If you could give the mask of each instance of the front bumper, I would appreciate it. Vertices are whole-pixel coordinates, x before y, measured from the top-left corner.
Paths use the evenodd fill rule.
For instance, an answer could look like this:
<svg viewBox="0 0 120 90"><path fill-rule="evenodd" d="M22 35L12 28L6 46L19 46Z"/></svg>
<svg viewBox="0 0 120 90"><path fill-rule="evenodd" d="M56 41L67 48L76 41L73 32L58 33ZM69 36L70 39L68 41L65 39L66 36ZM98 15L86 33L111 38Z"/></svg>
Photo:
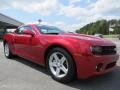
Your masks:
<svg viewBox="0 0 120 90"><path fill-rule="evenodd" d="M114 68L116 65L117 59L118 61L119 56L118 54L112 55L104 55L98 56L94 55L90 56L84 56L79 54L75 54L74 56L77 69L77 75L78 79L85 79L89 78L93 76L99 75L109 72L114 69ZM99 66L100 64L100 68Z"/></svg>

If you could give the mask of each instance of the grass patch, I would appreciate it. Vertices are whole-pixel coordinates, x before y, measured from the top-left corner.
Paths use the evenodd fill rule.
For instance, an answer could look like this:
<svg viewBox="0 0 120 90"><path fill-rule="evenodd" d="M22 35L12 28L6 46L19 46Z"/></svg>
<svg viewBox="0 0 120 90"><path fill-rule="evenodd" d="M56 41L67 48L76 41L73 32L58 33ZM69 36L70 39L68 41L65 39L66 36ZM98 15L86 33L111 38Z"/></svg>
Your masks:
<svg viewBox="0 0 120 90"><path fill-rule="evenodd" d="M118 35L103 35L104 38L118 38Z"/></svg>

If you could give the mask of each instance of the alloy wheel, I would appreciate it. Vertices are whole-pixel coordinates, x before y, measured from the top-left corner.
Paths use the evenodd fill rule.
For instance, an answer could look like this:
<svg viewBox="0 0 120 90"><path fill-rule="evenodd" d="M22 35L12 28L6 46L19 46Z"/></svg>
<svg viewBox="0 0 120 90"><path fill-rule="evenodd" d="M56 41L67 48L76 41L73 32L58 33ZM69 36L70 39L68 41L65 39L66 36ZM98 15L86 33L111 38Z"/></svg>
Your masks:
<svg viewBox="0 0 120 90"><path fill-rule="evenodd" d="M62 53L58 52L55 52L51 54L49 58L49 66L51 71L55 76L59 78L64 78L62 77L66 76L67 72L68 74L68 70L69 66L68 68L68 62L66 58Z"/></svg>
<svg viewBox="0 0 120 90"><path fill-rule="evenodd" d="M8 44L5 44L4 50L5 56L9 56L9 48Z"/></svg>

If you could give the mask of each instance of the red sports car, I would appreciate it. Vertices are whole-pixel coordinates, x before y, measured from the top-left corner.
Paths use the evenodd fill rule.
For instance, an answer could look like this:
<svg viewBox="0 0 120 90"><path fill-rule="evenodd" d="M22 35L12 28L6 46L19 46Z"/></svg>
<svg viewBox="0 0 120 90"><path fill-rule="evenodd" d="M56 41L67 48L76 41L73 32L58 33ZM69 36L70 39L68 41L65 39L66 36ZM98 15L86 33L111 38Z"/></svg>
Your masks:
<svg viewBox="0 0 120 90"><path fill-rule="evenodd" d="M116 65L116 63L119 57L116 50L116 45L110 41L100 38L92 36L80 34L67 33L53 26L29 24L31 25L28 25L21 26L13 33L9 33L4 35L3 44L4 42L4 53L7 58L10 58L15 55L22 57L44 66L47 67L48 71L49 71L52 78L60 82L69 82L75 78L76 77L79 79L86 79L96 75L100 75L108 72L112 70Z"/></svg>

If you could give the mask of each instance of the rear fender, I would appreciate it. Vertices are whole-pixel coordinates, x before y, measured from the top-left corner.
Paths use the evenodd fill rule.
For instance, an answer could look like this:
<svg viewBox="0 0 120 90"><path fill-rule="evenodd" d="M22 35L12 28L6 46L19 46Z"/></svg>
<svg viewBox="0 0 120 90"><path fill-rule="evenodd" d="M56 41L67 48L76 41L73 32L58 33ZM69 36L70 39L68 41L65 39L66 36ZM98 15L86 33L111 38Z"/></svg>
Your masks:
<svg viewBox="0 0 120 90"><path fill-rule="evenodd" d="M15 50L14 45L14 35L12 34L5 34L3 38L3 45L5 45L5 43L8 43L11 51L14 55L14 48Z"/></svg>

